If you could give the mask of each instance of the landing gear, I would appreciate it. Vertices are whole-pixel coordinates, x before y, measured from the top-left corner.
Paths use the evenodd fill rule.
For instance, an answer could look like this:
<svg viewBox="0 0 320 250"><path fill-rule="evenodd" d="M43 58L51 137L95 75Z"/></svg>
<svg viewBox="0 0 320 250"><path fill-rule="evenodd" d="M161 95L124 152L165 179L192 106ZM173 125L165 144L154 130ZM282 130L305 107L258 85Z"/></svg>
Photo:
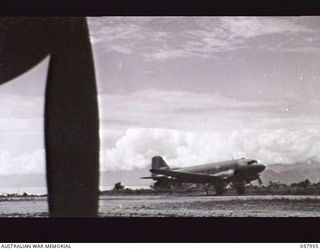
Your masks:
<svg viewBox="0 0 320 250"><path fill-rule="evenodd" d="M172 184L170 182L166 181L159 180L161 181L158 181L153 184L153 188L156 190L171 190L172 188Z"/></svg>
<svg viewBox="0 0 320 250"><path fill-rule="evenodd" d="M258 178L257 177L260 187L261 185L262 187L263 183L261 179L259 175Z"/></svg>
<svg viewBox="0 0 320 250"><path fill-rule="evenodd" d="M212 184L206 184L204 185L205 189L205 196L208 196L209 195L209 191L212 186Z"/></svg>
<svg viewBox="0 0 320 250"><path fill-rule="evenodd" d="M240 182L241 183L236 183L235 186L237 193L237 194L241 195L245 194L245 187L244 183Z"/></svg>
<svg viewBox="0 0 320 250"><path fill-rule="evenodd" d="M216 194L217 195L223 195L224 194L226 190L225 190L224 186L217 185L215 186Z"/></svg>
<svg viewBox="0 0 320 250"><path fill-rule="evenodd" d="M218 195L223 195L225 192L226 191L224 186L220 185L216 185L214 186L215 190L215 194ZM205 195L208 196L209 194L209 188L212 187L212 184L207 184L209 185L205 185Z"/></svg>

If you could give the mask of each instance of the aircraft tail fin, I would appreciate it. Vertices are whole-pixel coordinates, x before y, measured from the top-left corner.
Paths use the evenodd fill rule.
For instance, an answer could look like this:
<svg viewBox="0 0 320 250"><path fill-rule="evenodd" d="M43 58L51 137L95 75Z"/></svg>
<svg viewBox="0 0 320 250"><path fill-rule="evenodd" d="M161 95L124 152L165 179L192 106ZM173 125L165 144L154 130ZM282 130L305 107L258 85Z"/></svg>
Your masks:
<svg viewBox="0 0 320 250"><path fill-rule="evenodd" d="M167 164L163 159L161 156L154 156L152 159L152 170L169 170L169 166ZM151 174L154 175L154 173Z"/></svg>

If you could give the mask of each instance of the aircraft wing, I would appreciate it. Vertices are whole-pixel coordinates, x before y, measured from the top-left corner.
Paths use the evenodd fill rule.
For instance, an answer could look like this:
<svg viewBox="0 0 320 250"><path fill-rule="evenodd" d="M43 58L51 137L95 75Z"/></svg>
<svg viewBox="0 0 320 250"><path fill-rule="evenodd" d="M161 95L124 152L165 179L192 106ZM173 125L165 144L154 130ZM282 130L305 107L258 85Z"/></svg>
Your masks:
<svg viewBox="0 0 320 250"><path fill-rule="evenodd" d="M189 182L210 183L220 182L224 180L224 178L219 176L211 175L204 174L192 173L177 171L166 170L162 170L156 169L158 170L151 170L151 172L159 173L160 174L173 177L177 179L182 179L185 181L191 180Z"/></svg>
<svg viewBox="0 0 320 250"><path fill-rule="evenodd" d="M235 174L235 170L234 169L230 169L230 170L223 171L215 174L213 176L224 178L228 178L233 176Z"/></svg>

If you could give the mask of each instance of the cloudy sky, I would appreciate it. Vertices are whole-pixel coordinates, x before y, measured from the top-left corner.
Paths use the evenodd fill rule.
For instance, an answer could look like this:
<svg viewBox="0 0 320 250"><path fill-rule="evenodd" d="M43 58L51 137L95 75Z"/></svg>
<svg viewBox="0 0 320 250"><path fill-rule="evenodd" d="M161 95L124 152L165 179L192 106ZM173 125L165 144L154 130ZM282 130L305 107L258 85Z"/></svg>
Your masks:
<svg viewBox="0 0 320 250"><path fill-rule="evenodd" d="M115 17L90 17L88 19L96 66L99 92L101 148L101 170L142 168L150 164L151 157L160 154L171 164L184 166L241 157L255 158L267 164L277 163L320 162L320 101L317 97L320 92L320 40L320 17ZM7 84L0 87L0 128L3 132L0 144L0 174L17 173L44 172L43 125L43 102L47 59L34 69ZM17 92L15 87L23 81L26 86L25 92Z"/></svg>

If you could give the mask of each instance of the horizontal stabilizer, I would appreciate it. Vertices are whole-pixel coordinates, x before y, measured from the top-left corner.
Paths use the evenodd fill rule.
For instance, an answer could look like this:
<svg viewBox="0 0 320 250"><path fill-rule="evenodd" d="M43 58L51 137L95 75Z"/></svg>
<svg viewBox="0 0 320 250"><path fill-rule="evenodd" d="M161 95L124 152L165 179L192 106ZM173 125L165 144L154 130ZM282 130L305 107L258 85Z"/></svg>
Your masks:
<svg viewBox="0 0 320 250"><path fill-rule="evenodd" d="M173 177L161 175L153 175L155 176L145 177L140 178L143 179L151 179L156 181L169 180L175 179Z"/></svg>

